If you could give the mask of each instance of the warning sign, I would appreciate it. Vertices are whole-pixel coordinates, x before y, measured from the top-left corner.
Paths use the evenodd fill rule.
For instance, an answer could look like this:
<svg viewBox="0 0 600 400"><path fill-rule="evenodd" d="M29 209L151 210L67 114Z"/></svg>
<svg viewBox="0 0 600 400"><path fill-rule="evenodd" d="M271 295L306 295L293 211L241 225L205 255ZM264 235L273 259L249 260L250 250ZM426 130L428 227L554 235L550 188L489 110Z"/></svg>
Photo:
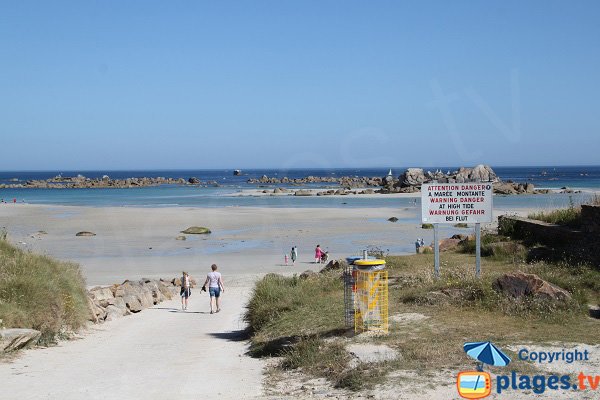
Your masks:
<svg viewBox="0 0 600 400"><path fill-rule="evenodd" d="M423 184L421 188L422 220L423 223L487 223L492 222L492 183L486 183L441 184L434 183L432 184Z"/></svg>

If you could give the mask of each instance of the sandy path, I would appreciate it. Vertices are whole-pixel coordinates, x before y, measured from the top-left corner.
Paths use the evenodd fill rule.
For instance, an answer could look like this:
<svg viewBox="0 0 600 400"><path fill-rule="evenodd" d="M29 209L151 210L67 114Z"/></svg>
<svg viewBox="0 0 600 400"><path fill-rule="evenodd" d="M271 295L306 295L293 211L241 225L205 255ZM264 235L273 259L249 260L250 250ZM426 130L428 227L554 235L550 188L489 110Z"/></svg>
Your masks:
<svg viewBox="0 0 600 400"><path fill-rule="evenodd" d="M208 314L208 296L195 289L187 312L181 311L179 299L164 302L152 309L95 327L80 340L63 342L57 347L29 350L10 363L0 363L0 399L153 399L196 399L200 398L245 399L258 398L262 391L262 361L242 355L247 351L247 342L239 340L239 331L245 327L240 315L250 290L246 287L229 287L223 297L223 311L213 315Z"/></svg>

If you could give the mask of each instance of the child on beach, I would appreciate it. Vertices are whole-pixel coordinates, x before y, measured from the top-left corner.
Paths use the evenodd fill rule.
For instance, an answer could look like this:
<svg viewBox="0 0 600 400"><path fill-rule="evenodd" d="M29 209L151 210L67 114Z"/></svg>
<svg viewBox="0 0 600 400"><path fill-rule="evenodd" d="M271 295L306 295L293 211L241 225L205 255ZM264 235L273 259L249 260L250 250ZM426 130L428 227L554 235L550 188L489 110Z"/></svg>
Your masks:
<svg viewBox="0 0 600 400"><path fill-rule="evenodd" d="M220 312L220 296L221 292L224 292L224 287L221 274L217 270L218 266L214 263L211 267L211 271L208 275L203 286L203 290L206 290L207 283L209 287L210 301L210 314L213 314L213 298L215 299L214 301L216 308L216 313Z"/></svg>
<svg viewBox="0 0 600 400"><path fill-rule="evenodd" d="M292 265L295 265L295 262L298 256L297 248L295 245L292 249L290 254L292 262Z"/></svg>
<svg viewBox="0 0 600 400"><path fill-rule="evenodd" d="M191 294L191 287L190 280L189 276L187 272L183 271L181 281L181 290L180 292L182 304L182 310L187 310L188 304L188 299Z"/></svg>
<svg viewBox="0 0 600 400"><path fill-rule="evenodd" d="M284 259L286 267L288 264L288 257L287 252L285 255L284 253Z"/></svg>

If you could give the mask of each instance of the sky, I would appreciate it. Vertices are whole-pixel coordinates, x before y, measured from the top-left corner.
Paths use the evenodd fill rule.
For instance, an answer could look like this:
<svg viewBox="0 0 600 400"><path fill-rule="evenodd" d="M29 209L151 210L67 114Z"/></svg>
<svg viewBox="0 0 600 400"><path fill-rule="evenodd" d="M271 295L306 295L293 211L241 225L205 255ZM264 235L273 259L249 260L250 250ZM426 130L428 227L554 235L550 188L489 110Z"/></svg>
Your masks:
<svg viewBox="0 0 600 400"><path fill-rule="evenodd" d="M428 166L443 165L467 166L483 163L498 166L533 165L600 165L600 2L596 1L280 1L0 1L0 170L174 169Z"/></svg>

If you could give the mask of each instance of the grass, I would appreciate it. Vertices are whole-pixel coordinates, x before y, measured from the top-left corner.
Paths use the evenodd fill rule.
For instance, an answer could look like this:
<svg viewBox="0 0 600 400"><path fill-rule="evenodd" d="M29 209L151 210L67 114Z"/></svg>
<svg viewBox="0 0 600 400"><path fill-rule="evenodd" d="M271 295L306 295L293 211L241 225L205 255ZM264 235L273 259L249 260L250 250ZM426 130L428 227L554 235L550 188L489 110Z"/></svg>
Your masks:
<svg viewBox="0 0 600 400"><path fill-rule="evenodd" d="M255 353L280 355L284 358L279 368L300 370L311 376L328 378L334 386L357 390L385 381L387 373L398 370L409 370L427 374L437 372L440 367L460 370L474 367L461 348L465 341L490 340L502 348L523 343L541 344L564 341L597 344L600 323L587 317L586 304L600 302L600 272L583 265L535 263L527 264L522 246L513 243L515 251L510 250L508 245L502 250L482 259L482 279L474 278L475 259L470 250L450 251L441 254L441 280L433 279L433 255L388 256L390 315L401 313L420 313L430 318L410 324L391 324L389 335L371 339L397 349L402 357L395 361L351 367L345 345L356 339L347 337L343 319L343 286L339 276L327 275L308 280L268 276L257 284L246 318L253 329L252 347L264 349L267 342L283 344L279 351ZM516 270L533 273L571 292L574 300L566 303L539 302L533 299L513 300L498 293L491 287L494 280L502 274ZM518 360L514 353L506 351L513 359L512 368L519 373L536 372L535 366ZM456 294L447 301L439 303L430 301L430 293L443 290ZM508 242L506 238L493 235L483 235L482 246ZM424 343L436 343L425 347Z"/></svg>
<svg viewBox="0 0 600 400"><path fill-rule="evenodd" d="M570 205L568 208L558 209L550 211L542 211L529 214L528 218L559 225L574 228L580 228L582 224L581 211L581 205L576 205L570 197ZM600 196L595 195L581 204L596 205L600 205Z"/></svg>
<svg viewBox="0 0 600 400"><path fill-rule="evenodd" d="M581 208L573 206L572 207L545 212L545 211L534 213L529 214L528 218L558 225L571 227L576 228L580 227L582 223L581 216Z"/></svg>
<svg viewBox="0 0 600 400"><path fill-rule="evenodd" d="M51 343L67 331L77 329L85 324L89 316L88 303L84 280L77 264L57 261L49 257L25 252L13 246L4 240L0 240L0 318L2 327L13 328L29 328L38 330L42 332L41 343L46 344Z"/></svg>
<svg viewBox="0 0 600 400"><path fill-rule="evenodd" d="M433 224L425 223L424 222L421 226L422 229L432 229L434 228Z"/></svg>

